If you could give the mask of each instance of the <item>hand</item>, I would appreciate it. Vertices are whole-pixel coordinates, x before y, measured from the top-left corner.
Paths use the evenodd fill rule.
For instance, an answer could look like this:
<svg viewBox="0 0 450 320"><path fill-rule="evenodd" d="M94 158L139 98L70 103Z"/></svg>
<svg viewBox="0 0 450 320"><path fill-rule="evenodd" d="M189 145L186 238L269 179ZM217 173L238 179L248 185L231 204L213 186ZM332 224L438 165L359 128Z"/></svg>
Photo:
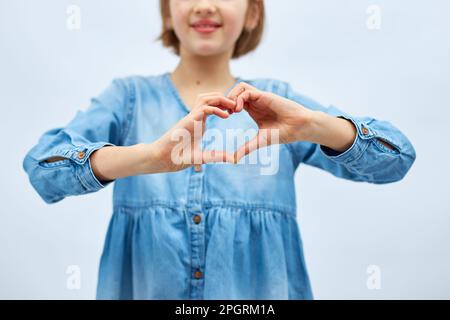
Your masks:
<svg viewBox="0 0 450 320"><path fill-rule="evenodd" d="M225 97L220 93L213 92L204 94L198 96L195 106L187 116L182 119L172 128L152 145L154 151L157 157L153 156L149 160L153 173L157 165L156 171L161 172L172 172L182 170L194 165L198 171L202 164L217 162L227 162L234 163L234 155L224 151L219 151L201 150L201 142L205 129L205 124L206 120L209 115L214 115L224 119L228 118L232 112L236 112L236 102L230 99Z"/></svg>
<svg viewBox="0 0 450 320"><path fill-rule="evenodd" d="M307 139L308 127L313 117L314 112L293 101L269 92L261 91L254 87L246 83L242 82L230 91L226 97L236 102L235 112L239 112L245 109L257 124L259 129L258 134L251 140L237 150L235 154L235 161L238 162L241 158L262 147L277 143L283 144Z"/></svg>

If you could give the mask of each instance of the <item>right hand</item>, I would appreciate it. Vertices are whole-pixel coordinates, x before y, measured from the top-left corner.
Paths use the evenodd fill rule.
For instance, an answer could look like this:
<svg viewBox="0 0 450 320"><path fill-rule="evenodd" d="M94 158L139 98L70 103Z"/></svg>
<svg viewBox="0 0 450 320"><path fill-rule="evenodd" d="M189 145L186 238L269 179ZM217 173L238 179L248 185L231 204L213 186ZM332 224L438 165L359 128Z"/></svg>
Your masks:
<svg viewBox="0 0 450 320"><path fill-rule="evenodd" d="M201 142L205 129L205 123L208 116L213 115L226 119L233 113L236 112L236 102L224 96L221 93L213 92L204 94L198 95L195 105L189 114L182 119L166 133L152 144L152 146L154 156L149 159L153 172L173 172L182 170L190 167L194 165L197 171L201 170L201 165L206 163L223 162L235 163L234 154L222 151L201 150Z"/></svg>

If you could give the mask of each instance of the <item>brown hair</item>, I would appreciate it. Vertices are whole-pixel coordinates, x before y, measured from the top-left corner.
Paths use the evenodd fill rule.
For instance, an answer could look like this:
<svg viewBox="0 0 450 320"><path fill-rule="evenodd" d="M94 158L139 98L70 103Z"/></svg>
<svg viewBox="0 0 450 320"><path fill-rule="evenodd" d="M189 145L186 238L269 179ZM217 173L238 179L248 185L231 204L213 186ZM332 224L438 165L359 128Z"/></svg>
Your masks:
<svg viewBox="0 0 450 320"><path fill-rule="evenodd" d="M265 22L265 9L263 0L249 0L249 8L253 5L259 4L260 10L260 16L257 24L255 28L251 30L248 30L244 27L241 34L236 42L232 58L235 59L240 57L256 49L261 41L263 34ZM173 29L167 28L165 21L165 18L170 15L169 0L160 0L160 11L162 19L162 31L160 35L157 39L162 41L164 47L172 48L172 50L176 55L180 55L180 42ZM247 18L250 13L248 9L247 14Z"/></svg>

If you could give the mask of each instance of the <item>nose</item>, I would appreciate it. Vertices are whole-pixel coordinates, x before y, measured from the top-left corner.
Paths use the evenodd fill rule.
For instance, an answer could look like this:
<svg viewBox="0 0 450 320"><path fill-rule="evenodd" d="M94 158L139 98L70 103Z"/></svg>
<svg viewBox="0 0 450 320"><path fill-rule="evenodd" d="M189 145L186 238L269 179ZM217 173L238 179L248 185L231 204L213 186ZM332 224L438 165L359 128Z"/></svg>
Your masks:
<svg viewBox="0 0 450 320"><path fill-rule="evenodd" d="M210 15L215 13L217 9L215 5L212 3L215 1L207 0L200 0L199 2L198 0L194 6L194 10L193 8L195 14L203 16L206 15Z"/></svg>

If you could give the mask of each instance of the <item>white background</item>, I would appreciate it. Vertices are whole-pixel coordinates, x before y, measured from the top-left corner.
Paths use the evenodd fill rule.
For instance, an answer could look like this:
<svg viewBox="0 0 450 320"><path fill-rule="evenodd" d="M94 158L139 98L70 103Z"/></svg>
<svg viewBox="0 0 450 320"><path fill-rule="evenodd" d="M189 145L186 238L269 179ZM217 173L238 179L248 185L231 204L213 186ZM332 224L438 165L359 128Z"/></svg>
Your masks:
<svg viewBox="0 0 450 320"><path fill-rule="evenodd" d="M450 167L449 129L448 122L450 102L450 23L448 17L450 2L445 0L412 1L350 0L266 0L268 22L264 42L256 52L233 63L233 73L245 78L270 77L289 81L295 89L326 105L332 104L355 116L367 115L390 121L402 130L412 141L417 151L417 160L405 179L397 183L379 186L342 180L318 169L302 165L296 175L299 221L305 248L306 259L316 299L337 299L450 298L450 207L448 182ZM135 74L150 75L173 70L178 59L156 41L160 28L158 0L72 0L0 0L0 93L2 152L0 159L0 298L60 298L65 299L94 298L98 264L111 211L112 187L84 197L72 197L53 205L46 205L32 188L22 167L23 157L45 130L67 124L78 110L87 108L90 98L100 93L113 78ZM66 9L72 3L81 7L81 30L71 31L66 28ZM369 30L366 25L368 5L379 5L382 11L381 30ZM68 290L66 268L77 264L81 269L81 290ZM366 284L369 265L378 265L381 271L381 290L369 290Z"/></svg>

